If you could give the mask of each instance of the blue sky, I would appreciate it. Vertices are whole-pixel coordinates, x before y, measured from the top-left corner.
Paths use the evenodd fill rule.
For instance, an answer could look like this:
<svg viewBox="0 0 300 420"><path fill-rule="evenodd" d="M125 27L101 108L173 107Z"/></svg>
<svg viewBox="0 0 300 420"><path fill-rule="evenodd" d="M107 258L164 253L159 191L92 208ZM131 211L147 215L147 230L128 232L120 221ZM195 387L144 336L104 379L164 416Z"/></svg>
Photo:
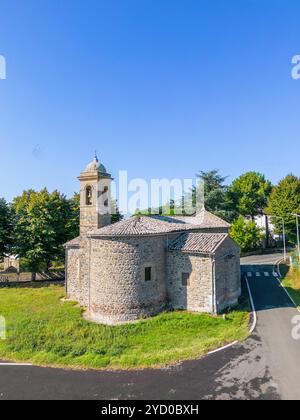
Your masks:
<svg viewBox="0 0 300 420"><path fill-rule="evenodd" d="M300 131L299 105L300 99L300 82L291 78L291 58L300 52L300 2L296 0L106 0L1 0L0 27L0 52L7 60L7 80L0 80L0 137L1 155L0 176L1 182L0 195L9 200L28 188L56 188L70 196L78 187L76 177L97 150L101 160L115 176L119 170L129 170L129 178L191 178L199 170L217 168L231 180L245 171L258 169L274 182L290 172L300 175L298 147Z"/></svg>

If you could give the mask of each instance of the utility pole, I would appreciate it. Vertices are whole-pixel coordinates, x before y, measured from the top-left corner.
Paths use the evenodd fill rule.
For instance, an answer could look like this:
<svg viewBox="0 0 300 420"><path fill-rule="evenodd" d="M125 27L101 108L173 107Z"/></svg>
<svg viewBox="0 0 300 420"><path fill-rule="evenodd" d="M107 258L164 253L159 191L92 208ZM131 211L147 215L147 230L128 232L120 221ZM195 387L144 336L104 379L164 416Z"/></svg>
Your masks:
<svg viewBox="0 0 300 420"><path fill-rule="evenodd" d="M287 258L287 254L286 239L285 227L285 223L284 218L282 218L283 226L283 234L284 250L284 262L286 262Z"/></svg>
<svg viewBox="0 0 300 420"><path fill-rule="evenodd" d="M296 218L297 234L297 241L298 249L299 263L300 261L300 242L299 227L299 221L298 217L299 217L297 214Z"/></svg>
<svg viewBox="0 0 300 420"><path fill-rule="evenodd" d="M270 217L280 219L282 220L283 233L283 237L284 253L284 262L286 262L287 258L287 252L286 239L286 235L285 222L284 217L272 215L269 215Z"/></svg>
<svg viewBox="0 0 300 420"><path fill-rule="evenodd" d="M300 215L296 214L291 214L296 217L296 221L297 233L297 245L298 251L299 263L300 261L300 242L299 225L299 219Z"/></svg>

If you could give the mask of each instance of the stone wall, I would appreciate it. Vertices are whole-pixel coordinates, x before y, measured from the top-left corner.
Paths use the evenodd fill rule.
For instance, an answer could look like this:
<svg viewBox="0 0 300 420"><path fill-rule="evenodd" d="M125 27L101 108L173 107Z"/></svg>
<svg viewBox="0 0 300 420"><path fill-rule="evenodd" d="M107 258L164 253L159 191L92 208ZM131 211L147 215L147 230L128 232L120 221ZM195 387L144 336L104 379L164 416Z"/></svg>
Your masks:
<svg viewBox="0 0 300 420"><path fill-rule="evenodd" d="M97 208L98 180L98 176L97 174L93 177L80 178L81 182L80 195L80 235L85 236L89 231L98 229L99 227ZM86 193L87 188L91 189L92 198L91 204L87 206L86 199Z"/></svg>
<svg viewBox="0 0 300 420"><path fill-rule="evenodd" d="M180 251L168 251L167 256L167 280L168 298L174 309L179 309L197 312L219 313L228 307L236 305L241 294L240 261L240 249L234 241L228 237L220 246L213 258L191 253L184 253ZM189 285L183 285L182 280L182 273L190 273L189 281Z"/></svg>
<svg viewBox="0 0 300 420"><path fill-rule="evenodd" d="M193 312L212 312L212 262L210 258L195 254L183 253L180 251L168 251L167 256L167 278L168 298L171 305L175 309L187 310ZM187 287L182 284L182 273L190 273L189 284Z"/></svg>
<svg viewBox="0 0 300 420"><path fill-rule="evenodd" d="M80 257L80 247L70 247L66 249L66 262L65 260L66 267L66 271L67 297L72 300L80 302L81 298L79 290L79 279Z"/></svg>
<svg viewBox="0 0 300 420"><path fill-rule="evenodd" d="M226 239L218 249L214 257L206 256L194 253L186 253L179 251L166 251L167 237L140 237L122 238L79 238L80 246L70 246L67 250L67 294L70 299L78 302L83 306L89 309L89 318L94 321L109 324L118 324L152 316L171 306L175 309L209 313L220 312L227 307L236 304L241 292L240 269L240 249L230 238ZM145 267L151 267L153 278L149 281L145 281ZM182 273L190 273L187 286L183 284Z"/></svg>
<svg viewBox="0 0 300 420"><path fill-rule="evenodd" d="M232 239L228 237L217 251L215 257L216 261L215 265L216 297L217 311L222 312L225 308L236 305L241 294L241 284L240 261L240 249L236 243Z"/></svg>
<svg viewBox="0 0 300 420"><path fill-rule="evenodd" d="M80 182L80 235L85 236L90 232L105 226L111 224L111 181L112 181L110 177L101 176L97 171L90 173L82 173L79 178ZM87 202L87 189L91 190L90 203Z"/></svg>
<svg viewBox="0 0 300 420"><path fill-rule="evenodd" d="M67 295L69 299L77 302L82 306L87 307L89 303L89 240L84 237L80 239L80 247L71 247L67 248L66 253L66 271L67 291Z"/></svg>
<svg viewBox="0 0 300 420"><path fill-rule="evenodd" d="M110 324L115 324L134 320L155 315L164 309L166 305L165 237L133 237L131 238L91 239L91 265L90 318L95 321ZM145 281L145 267L152 267L152 281Z"/></svg>
<svg viewBox="0 0 300 420"><path fill-rule="evenodd" d="M33 273L29 272L16 272L14 273L0 272L0 283L10 282L13 283L25 283L32 282L33 277ZM45 282L49 281L60 282L65 282L65 271L57 269L54 270L52 269L48 272L40 273L36 273L35 278L35 282Z"/></svg>

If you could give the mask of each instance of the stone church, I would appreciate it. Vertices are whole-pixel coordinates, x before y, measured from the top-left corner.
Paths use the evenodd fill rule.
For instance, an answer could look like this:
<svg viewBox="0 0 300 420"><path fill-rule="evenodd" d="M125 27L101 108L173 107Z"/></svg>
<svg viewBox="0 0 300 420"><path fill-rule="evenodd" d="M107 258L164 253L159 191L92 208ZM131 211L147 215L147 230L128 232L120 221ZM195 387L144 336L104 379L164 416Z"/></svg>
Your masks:
<svg viewBox="0 0 300 420"><path fill-rule="evenodd" d="M148 318L166 310L184 310L217 314L229 307L236 305L241 293L240 268L240 248L229 236L230 224L204 210L190 217L178 216L167 217L163 216L135 217L112 224L109 209L110 192L112 177L96 157L80 175L80 236L66 244L66 288L68 298L86 308L88 319L100 323L112 325ZM108 211L99 211L99 197L105 193L104 204Z"/></svg>

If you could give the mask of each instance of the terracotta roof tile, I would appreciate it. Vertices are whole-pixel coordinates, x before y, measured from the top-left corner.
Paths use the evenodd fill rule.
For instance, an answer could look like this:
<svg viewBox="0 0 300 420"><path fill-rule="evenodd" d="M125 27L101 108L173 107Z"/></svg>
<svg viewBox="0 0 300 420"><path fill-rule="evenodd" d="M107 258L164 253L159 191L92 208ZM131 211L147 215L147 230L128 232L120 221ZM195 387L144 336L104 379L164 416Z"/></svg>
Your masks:
<svg viewBox="0 0 300 420"><path fill-rule="evenodd" d="M73 246L80 246L80 237L77 237L63 245L66 247Z"/></svg>
<svg viewBox="0 0 300 420"><path fill-rule="evenodd" d="M207 211L208 210L203 210L192 216L153 216L153 218L171 223L189 224L196 225L201 225L202 228L230 228L231 225L224 220Z"/></svg>
<svg viewBox="0 0 300 420"><path fill-rule="evenodd" d="M165 234L178 231L180 232L186 230L186 226L175 223L171 223L160 220L150 217L144 216L139 217L133 217L127 220L124 220L112 225L110 225L90 233L91 236L136 236Z"/></svg>
<svg viewBox="0 0 300 420"><path fill-rule="evenodd" d="M89 233L89 236L132 236L155 235L189 231L204 229L212 229L214 228L229 229L230 225L223 220L204 210L196 215L191 217L177 216L136 216L126 220L123 220L115 224L107 226Z"/></svg>
<svg viewBox="0 0 300 420"><path fill-rule="evenodd" d="M168 247L169 250L175 250L185 252L192 252L209 254L213 254L225 239L229 237L229 235L224 233L190 233L184 233L178 238L171 242Z"/></svg>

